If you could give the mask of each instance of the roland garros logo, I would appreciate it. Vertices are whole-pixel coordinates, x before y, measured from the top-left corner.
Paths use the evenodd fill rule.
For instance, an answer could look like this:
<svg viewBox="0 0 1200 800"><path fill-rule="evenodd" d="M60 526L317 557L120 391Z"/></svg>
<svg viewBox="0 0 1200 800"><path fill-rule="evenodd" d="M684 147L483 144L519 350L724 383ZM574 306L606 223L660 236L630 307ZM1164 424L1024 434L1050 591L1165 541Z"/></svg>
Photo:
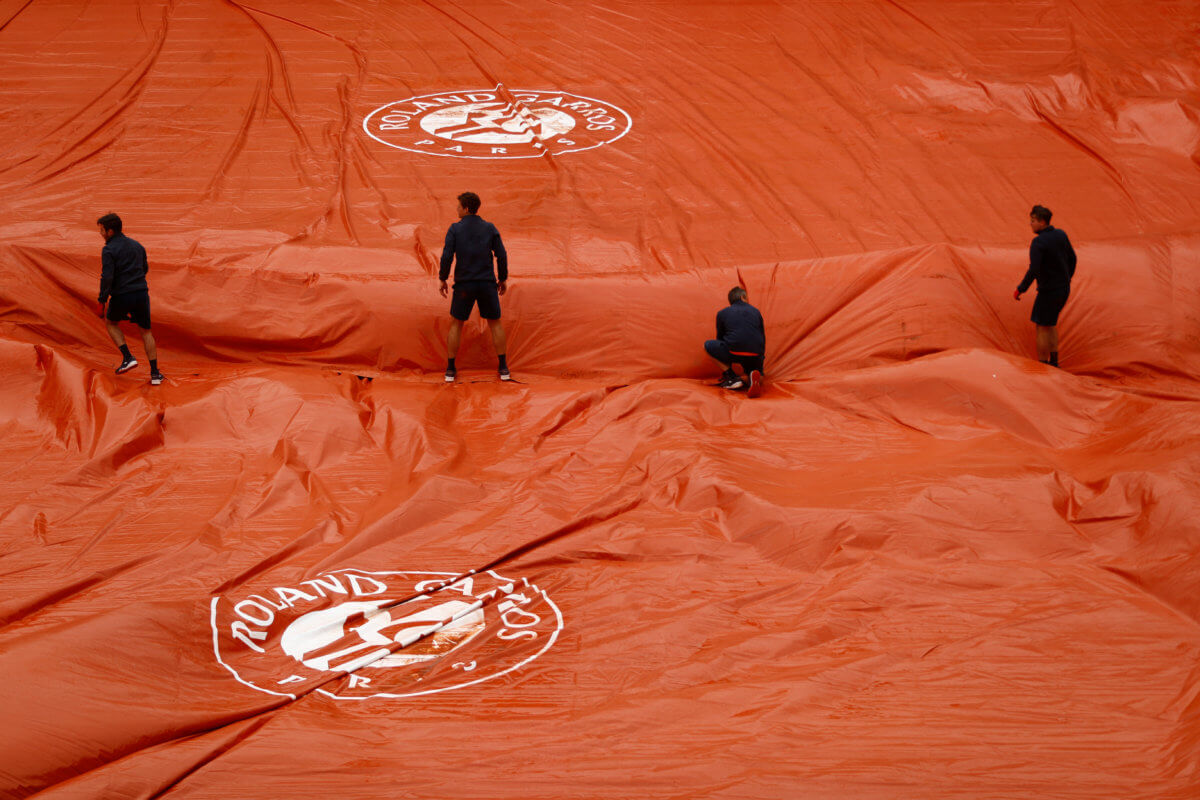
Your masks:
<svg viewBox="0 0 1200 800"><path fill-rule="evenodd" d="M231 598L215 597L210 607L213 644L217 661L242 683L263 693L294 698L312 690L340 700L416 697L471 686L517 671L549 649L564 626L561 614L544 590L522 578L510 579L491 571L463 575L435 572L338 570L289 586L272 586Z"/></svg>
<svg viewBox="0 0 1200 800"><path fill-rule="evenodd" d="M429 94L387 104L370 113L362 123L367 134L384 144L404 150L430 155L480 159L504 159L535 158L548 154L557 155L591 149L618 140L628 132L632 123L628 114L611 103L564 92L521 90L510 90L498 85L493 89Z"/></svg>

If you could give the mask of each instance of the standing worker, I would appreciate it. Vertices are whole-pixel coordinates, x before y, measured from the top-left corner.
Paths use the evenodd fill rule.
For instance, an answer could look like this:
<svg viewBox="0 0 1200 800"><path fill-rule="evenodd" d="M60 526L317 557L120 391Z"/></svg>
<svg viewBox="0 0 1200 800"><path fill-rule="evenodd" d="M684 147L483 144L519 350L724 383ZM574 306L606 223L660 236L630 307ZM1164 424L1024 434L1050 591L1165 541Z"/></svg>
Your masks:
<svg viewBox="0 0 1200 800"><path fill-rule="evenodd" d="M1035 235L1030 245L1029 268L1013 295L1017 301L1036 279L1038 292L1034 302L1031 318L1036 327L1038 361L1058 367L1058 345L1057 320L1070 294L1070 284L1076 268L1076 255L1066 233L1050 225L1052 212L1044 206L1035 205L1030 212L1030 226Z"/></svg>
<svg viewBox="0 0 1200 800"><path fill-rule="evenodd" d="M749 304L747 291L742 286L734 286L727 294L729 305L717 313L716 321L717 339L705 341L706 353L725 368L718 386L733 390L747 389L748 397L757 397L762 391L764 379L765 330L762 315L755 307ZM738 376L733 367L734 363L741 366L745 376Z"/></svg>
<svg viewBox="0 0 1200 800"><path fill-rule="evenodd" d="M478 302L480 316L487 321L498 358L498 376L503 381L512 380L506 361L506 335L500 320L501 314L499 296L505 294L508 274L506 252L497 227L476 215L481 203L479 196L471 191L458 195L458 220L448 228L441 257L439 274L441 295L447 298L449 291L447 283L452 262L456 265L453 295L450 311L451 320L447 343L448 361L444 381L453 382L457 376L455 360L461 339L462 323L469 319L472 310ZM492 271L494 254L496 272Z"/></svg>
<svg viewBox="0 0 1200 800"><path fill-rule="evenodd" d="M138 365L127 345L119 323L128 319L138 325L151 370L150 383L157 386L163 382L165 376L158 370L156 341L151 331L150 305L147 280L148 264L145 250L139 243L123 234L121 217L114 213L109 213L96 220L99 230L106 243L102 251L102 273L96 314L106 320L108 333L121 352L123 360L116 368L116 374L126 373Z"/></svg>

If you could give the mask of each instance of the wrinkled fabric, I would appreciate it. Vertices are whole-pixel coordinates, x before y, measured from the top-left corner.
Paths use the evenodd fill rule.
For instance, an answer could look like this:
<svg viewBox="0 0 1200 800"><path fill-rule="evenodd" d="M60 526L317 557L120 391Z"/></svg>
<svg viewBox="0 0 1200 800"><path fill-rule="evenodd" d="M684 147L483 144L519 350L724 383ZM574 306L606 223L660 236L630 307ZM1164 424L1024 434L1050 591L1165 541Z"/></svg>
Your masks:
<svg viewBox="0 0 1200 800"><path fill-rule="evenodd" d="M1200 762L1200 121L1197 5L1189 2L500 2L441 4L180 0L85 4L36 0L1 7L0 165L0 796L16 798L682 798L1195 798ZM475 191L505 239L511 273L503 304L514 383L500 384L487 326L467 323L454 386L442 382L449 302L438 294L439 250L462 191ZM150 387L146 366L115 376L118 355L93 312L102 244L94 220L112 210L147 251L163 386ZM1079 255L1070 299L1059 321L1061 370L1036 363L1029 302L1011 294L1027 267L1032 204L1048 205ZM730 287L741 284L766 321L768 388L757 400L713 386L721 369L702 350Z"/></svg>

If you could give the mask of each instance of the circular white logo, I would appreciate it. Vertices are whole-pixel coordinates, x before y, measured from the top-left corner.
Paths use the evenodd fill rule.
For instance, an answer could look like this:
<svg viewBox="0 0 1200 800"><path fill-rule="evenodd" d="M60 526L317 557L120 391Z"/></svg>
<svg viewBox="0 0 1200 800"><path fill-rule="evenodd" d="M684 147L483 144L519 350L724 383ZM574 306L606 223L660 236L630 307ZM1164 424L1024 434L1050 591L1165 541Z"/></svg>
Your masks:
<svg viewBox="0 0 1200 800"><path fill-rule="evenodd" d="M236 599L214 598L210 610L215 657L238 681L261 692L295 698L309 690L345 700L412 697L469 686L512 672L542 654L553 644L563 626L561 613L543 590L524 579L511 580L491 571L457 577L454 573L344 570L326 573L295 586L278 586Z"/></svg>
<svg viewBox="0 0 1200 800"><path fill-rule="evenodd" d="M431 155L480 159L533 158L587 150L616 141L628 132L632 124L628 114L613 104L565 92L510 90L498 85L493 89L429 94L387 104L371 112L362 122L366 133L381 143L404 150Z"/></svg>

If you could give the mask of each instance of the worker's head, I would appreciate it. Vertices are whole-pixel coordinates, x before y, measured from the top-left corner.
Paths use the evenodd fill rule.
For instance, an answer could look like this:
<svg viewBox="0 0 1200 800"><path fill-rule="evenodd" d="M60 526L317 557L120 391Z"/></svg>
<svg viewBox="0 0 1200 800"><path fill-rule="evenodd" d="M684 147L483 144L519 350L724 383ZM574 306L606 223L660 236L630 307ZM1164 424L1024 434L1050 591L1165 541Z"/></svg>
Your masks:
<svg viewBox="0 0 1200 800"><path fill-rule="evenodd" d="M729 290L727 297L730 304L746 301L748 298L748 294L745 288L740 286L736 286Z"/></svg>
<svg viewBox="0 0 1200 800"><path fill-rule="evenodd" d="M1040 231L1049 226L1052 216L1050 209L1040 205L1034 205L1030 213L1030 222L1031 228L1035 233Z"/></svg>
<svg viewBox="0 0 1200 800"><path fill-rule="evenodd" d="M458 211L460 219L470 214L476 214L481 204L481 201L478 195L472 192L465 192L457 196L457 199L459 204Z"/></svg>
<svg viewBox="0 0 1200 800"><path fill-rule="evenodd" d="M99 230L105 241L122 232L122 219L116 214L111 212L104 215L97 220Z"/></svg>

